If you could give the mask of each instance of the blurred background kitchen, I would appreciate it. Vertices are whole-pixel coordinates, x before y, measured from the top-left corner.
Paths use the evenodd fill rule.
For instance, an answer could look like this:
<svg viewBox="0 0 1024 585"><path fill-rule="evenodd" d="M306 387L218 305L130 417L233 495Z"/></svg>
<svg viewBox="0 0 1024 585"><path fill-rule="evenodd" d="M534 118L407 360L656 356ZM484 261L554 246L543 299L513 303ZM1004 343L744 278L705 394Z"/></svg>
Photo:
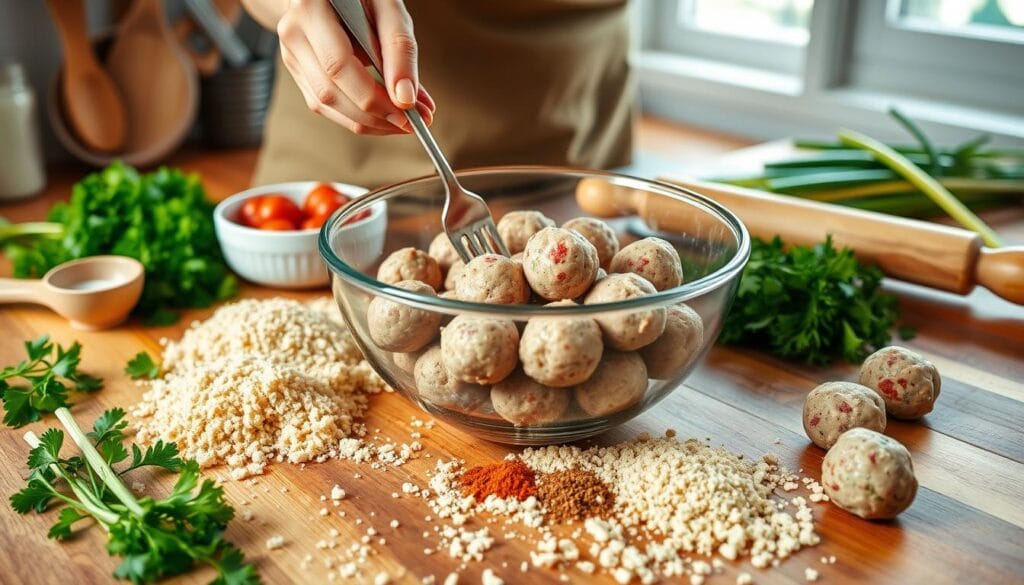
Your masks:
<svg viewBox="0 0 1024 585"><path fill-rule="evenodd" d="M638 86L640 115L631 172L652 177L668 172L741 175L749 170L719 157L736 147L791 137L833 138L840 127L849 127L889 142L914 142L888 111L896 106L935 143L953 146L983 134L990 137L989 147L1024 146L1024 0L647 0L631 2L634 48L631 61ZM10 198L43 190L44 161L102 167L115 158L146 169L186 152L259 146L271 91L277 50L276 36L258 26L235 0L0 0L0 176L0 190ZM127 33L141 36L119 55L109 51ZM168 35L158 32L160 20L166 19ZM58 75L63 62L67 76Z"/></svg>

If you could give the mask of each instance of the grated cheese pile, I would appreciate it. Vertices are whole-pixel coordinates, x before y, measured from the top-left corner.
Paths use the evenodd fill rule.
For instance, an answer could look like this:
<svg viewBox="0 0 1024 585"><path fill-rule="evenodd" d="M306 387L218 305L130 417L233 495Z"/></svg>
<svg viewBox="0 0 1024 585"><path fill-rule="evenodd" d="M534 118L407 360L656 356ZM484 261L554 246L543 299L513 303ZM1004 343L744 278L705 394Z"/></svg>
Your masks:
<svg viewBox="0 0 1024 585"><path fill-rule="evenodd" d="M362 357L348 330L329 315L338 312L321 303L308 305L280 298L266 300L245 300L221 307L206 321L193 323L179 342L166 343L163 359L164 377L147 383L150 387L134 410L138 441L148 443L159 439L176 442L184 456L196 459L202 467L226 464L235 480L262 472L270 461L305 462L339 456L342 443L366 432L357 421L366 411L368 395L388 388Z"/></svg>

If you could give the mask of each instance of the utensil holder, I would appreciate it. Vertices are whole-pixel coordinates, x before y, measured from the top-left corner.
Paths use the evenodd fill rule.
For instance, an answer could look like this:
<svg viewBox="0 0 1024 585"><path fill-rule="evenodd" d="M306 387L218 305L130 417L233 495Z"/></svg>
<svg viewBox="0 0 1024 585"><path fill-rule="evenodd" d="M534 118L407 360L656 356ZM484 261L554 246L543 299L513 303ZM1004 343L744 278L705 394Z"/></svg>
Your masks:
<svg viewBox="0 0 1024 585"><path fill-rule="evenodd" d="M253 147L261 143L265 119L272 91L275 72L274 61L270 59L261 59L237 68L223 68L214 75L203 80L201 114L205 141L212 146L226 148Z"/></svg>

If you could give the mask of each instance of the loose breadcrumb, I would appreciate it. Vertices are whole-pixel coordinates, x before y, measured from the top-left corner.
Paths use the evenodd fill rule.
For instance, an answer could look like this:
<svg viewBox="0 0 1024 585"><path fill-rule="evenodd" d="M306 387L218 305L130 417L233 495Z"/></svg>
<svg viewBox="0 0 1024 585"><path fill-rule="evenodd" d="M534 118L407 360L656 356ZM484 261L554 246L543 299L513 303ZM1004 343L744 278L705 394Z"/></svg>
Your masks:
<svg viewBox="0 0 1024 585"><path fill-rule="evenodd" d="M284 538L279 535L274 535L267 539L265 545L268 550L274 550L282 548L285 542Z"/></svg>

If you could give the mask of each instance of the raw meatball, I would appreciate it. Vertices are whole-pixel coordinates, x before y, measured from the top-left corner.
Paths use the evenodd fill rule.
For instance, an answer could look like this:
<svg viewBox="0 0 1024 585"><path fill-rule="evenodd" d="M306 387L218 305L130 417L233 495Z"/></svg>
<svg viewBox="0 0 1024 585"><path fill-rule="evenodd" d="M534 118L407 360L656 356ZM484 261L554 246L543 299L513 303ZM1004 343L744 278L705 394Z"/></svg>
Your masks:
<svg viewBox="0 0 1024 585"><path fill-rule="evenodd" d="M521 264L504 256L493 254L485 254L475 257L466 265L456 281L456 293L459 299L465 301L496 304L523 304L529 301L531 290L525 278Z"/></svg>
<svg viewBox="0 0 1024 585"><path fill-rule="evenodd" d="M558 421L566 411L570 401L570 390L550 387L538 383L519 370L491 388L491 399L494 410L503 418L517 426L549 423Z"/></svg>
<svg viewBox="0 0 1024 585"><path fill-rule="evenodd" d="M530 237L544 228L556 225L554 221L538 211L512 211L505 214L499 221L496 226L499 234L511 255L524 250Z"/></svg>
<svg viewBox="0 0 1024 585"><path fill-rule="evenodd" d="M383 297L375 297L369 304L367 312L367 325L371 338L378 347L386 351L401 352L411 352L419 350L434 338L440 326L441 314L435 312L413 307L406 304ZM402 280L394 286L413 292L426 295L435 295L434 289L420 281L412 280Z"/></svg>
<svg viewBox="0 0 1024 585"><path fill-rule="evenodd" d="M525 373L536 381L549 386L562 388L578 384L588 379L597 367L603 352L602 335L597 323L589 317L569 317L552 316L531 318L522 332L519 350L519 356ZM576 306L572 300L551 303L546 306Z"/></svg>
<svg viewBox="0 0 1024 585"><path fill-rule="evenodd" d="M385 259L378 270L377 279L382 282L392 284L407 280L417 280L427 284L436 290L442 286L442 276L440 267L437 261L422 251L411 247L406 247L394 252Z"/></svg>
<svg viewBox="0 0 1024 585"><path fill-rule="evenodd" d="M667 307L666 316L665 331L657 341L638 350L647 368L648 376L657 379L668 379L677 375L692 363L700 351L703 343L704 328L701 316L686 304Z"/></svg>
<svg viewBox="0 0 1024 585"><path fill-rule="evenodd" d="M614 230L606 223L598 219L589 217L577 217L562 224L563 229L575 231L589 241L596 249L599 261L599 266L607 270L610 265L612 259L619 250L620 245Z"/></svg>
<svg viewBox="0 0 1024 585"><path fill-rule="evenodd" d="M891 346L879 350L867 358L861 367L859 379L860 383L878 392L884 400L888 414L898 419L916 419L930 412L940 393L941 380L938 371L929 361L911 350L897 346Z"/></svg>
<svg viewBox="0 0 1024 585"><path fill-rule="evenodd" d="M867 387L851 382L828 382L818 386L807 395L803 408L803 425L806 433L814 444L826 450L831 448L842 434L852 428L865 428L880 432L884 431L886 427L885 405L880 396Z"/></svg>
<svg viewBox="0 0 1024 585"><path fill-rule="evenodd" d="M644 362L637 353L608 351L590 379L575 388L576 401L583 411L592 416L606 416L623 410L637 403L643 396L647 388L647 372Z"/></svg>
<svg viewBox="0 0 1024 585"><path fill-rule="evenodd" d="M554 227L547 227L534 235L527 244L523 260L526 279L537 294L547 300L559 300L575 298L585 293L595 281L598 268L598 260L596 248L576 232Z"/></svg>
<svg viewBox="0 0 1024 585"><path fill-rule="evenodd" d="M493 384L507 377L517 365L517 352L519 341L518 329L512 321L484 318L467 315L458 315L442 330L441 337L442 356L446 367L453 376L461 381L479 384Z"/></svg>
<svg viewBox="0 0 1024 585"><path fill-rule="evenodd" d="M424 351L417 351L415 352L394 352L392 355L392 362L401 370L409 374L413 373L416 362Z"/></svg>
<svg viewBox="0 0 1024 585"><path fill-rule="evenodd" d="M684 280L680 258L675 248L668 242L662 239L654 237L647 237L624 247L613 257L609 270L613 273L635 273L651 282L659 292L660 291L680 286Z"/></svg>
<svg viewBox="0 0 1024 585"><path fill-rule="evenodd" d="M866 519L892 519L911 504L916 494L918 483L915 477L910 454L902 444L875 431L863 428L856 428L843 433L825 456L822 465L822 482L825 492L834 503L844 510Z"/></svg>
<svg viewBox="0 0 1024 585"><path fill-rule="evenodd" d="M428 255L436 260L442 271L448 271L456 262L460 262L461 258L456 251L446 233L442 232L437 235L431 242L428 249Z"/></svg>
<svg viewBox="0 0 1024 585"><path fill-rule="evenodd" d="M636 350L653 342L664 333L666 325L666 308L658 307L626 314L611 314L595 318L602 331L606 344L612 348L624 351ZM612 274L596 283L585 299L585 304L595 304L618 301L656 293L652 284L639 276L631 273L625 274Z"/></svg>
<svg viewBox="0 0 1024 585"><path fill-rule="evenodd" d="M458 260L448 268L444 282L445 289L452 291L456 289L457 283L465 267L465 263L461 260Z"/></svg>
<svg viewBox="0 0 1024 585"><path fill-rule="evenodd" d="M461 381L452 376L443 364L441 346L435 345L425 351L415 363L414 377L419 396L424 400L438 406L465 412L471 412L478 409L489 401L489 391L486 387Z"/></svg>

